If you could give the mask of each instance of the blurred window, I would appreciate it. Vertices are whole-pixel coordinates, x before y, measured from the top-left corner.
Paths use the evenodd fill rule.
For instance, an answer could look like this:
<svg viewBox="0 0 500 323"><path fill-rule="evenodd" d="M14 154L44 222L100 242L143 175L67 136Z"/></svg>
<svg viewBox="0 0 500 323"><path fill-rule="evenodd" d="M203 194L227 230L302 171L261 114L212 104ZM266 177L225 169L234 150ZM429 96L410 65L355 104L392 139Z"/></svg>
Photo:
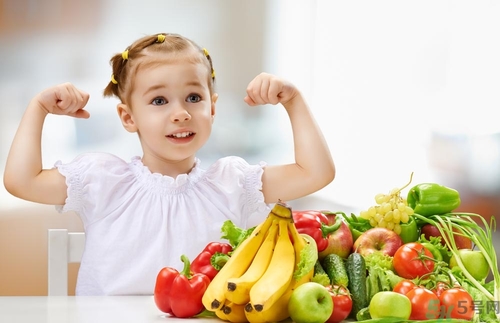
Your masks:
<svg viewBox="0 0 500 323"><path fill-rule="evenodd" d="M498 92L500 85L500 41L500 4L489 1L421 1L417 2L387 1L332 1L294 2L295 6L284 0L272 5L270 12L280 12L279 17L270 19L271 24L279 31L269 37L268 45L273 51L269 64L276 67L278 73L290 75L295 82L303 85L314 113L323 130L334 156L338 171L335 183L319 193L355 205L369 205L377 192L385 192L408 181L411 172L415 172L414 183L435 180L437 176L463 176L462 180L469 180L467 154L474 154L486 162L482 167L474 157L474 178L485 178L499 173L498 140L494 149L482 139L475 147L446 145L448 151L435 146L434 138L449 138L453 143L459 138L491 137L500 132L500 125L494 116L500 103ZM446 172L458 164L467 171L460 174Z"/></svg>

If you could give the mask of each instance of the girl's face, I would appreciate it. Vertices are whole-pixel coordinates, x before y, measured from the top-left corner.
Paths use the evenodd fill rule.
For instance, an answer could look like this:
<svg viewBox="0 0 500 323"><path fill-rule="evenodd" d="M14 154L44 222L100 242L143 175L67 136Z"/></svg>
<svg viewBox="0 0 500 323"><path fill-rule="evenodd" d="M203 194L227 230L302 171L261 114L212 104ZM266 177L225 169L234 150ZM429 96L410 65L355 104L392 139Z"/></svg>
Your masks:
<svg viewBox="0 0 500 323"><path fill-rule="evenodd" d="M118 109L119 114L126 129L131 132L138 132L143 151L143 162L151 171L171 176L189 172L193 166L195 154L206 142L210 136L215 113L215 103L217 99L217 94L211 94L207 83L208 73L206 66L202 64L181 60L170 60L163 64L140 68L135 76L133 83L133 91L130 97L130 105L119 104Z"/></svg>

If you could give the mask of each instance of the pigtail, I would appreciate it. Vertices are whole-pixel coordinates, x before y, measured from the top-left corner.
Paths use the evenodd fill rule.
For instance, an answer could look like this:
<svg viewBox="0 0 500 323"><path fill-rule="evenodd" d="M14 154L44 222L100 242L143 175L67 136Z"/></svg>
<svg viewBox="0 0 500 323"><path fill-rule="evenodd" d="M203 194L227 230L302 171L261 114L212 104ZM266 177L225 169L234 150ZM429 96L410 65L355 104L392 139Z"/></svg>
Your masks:
<svg viewBox="0 0 500 323"><path fill-rule="evenodd" d="M207 59L208 60L210 65L211 73L212 82L215 82L215 69L213 67L213 63L210 55L207 49L205 48L202 49L204 55Z"/></svg>
<svg viewBox="0 0 500 323"><path fill-rule="evenodd" d="M104 97L108 97L113 96L119 97L120 87L121 83L120 76L124 61L123 57L123 53L119 54L115 54L110 60L110 64L113 72L110 78L110 80L103 92ZM127 52L127 60L128 58L128 49Z"/></svg>

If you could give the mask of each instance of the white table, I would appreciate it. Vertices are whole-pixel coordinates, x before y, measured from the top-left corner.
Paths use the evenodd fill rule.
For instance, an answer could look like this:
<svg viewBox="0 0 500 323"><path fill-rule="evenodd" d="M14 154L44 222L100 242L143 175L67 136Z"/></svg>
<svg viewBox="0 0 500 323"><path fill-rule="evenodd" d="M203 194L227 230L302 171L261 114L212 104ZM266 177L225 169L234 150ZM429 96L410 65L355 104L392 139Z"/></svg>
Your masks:
<svg viewBox="0 0 500 323"><path fill-rule="evenodd" d="M220 323L225 322L215 317L197 318L190 318L184 319L172 317L160 311L157 307L152 296L79 296L0 296L0 323L125 323L148 323L152 322L175 323ZM291 319L285 322L292 323ZM344 322L353 322L351 319Z"/></svg>
<svg viewBox="0 0 500 323"><path fill-rule="evenodd" d="M152 296L114 296L98 297L52 296L48 297L40 296L18 296L8 297L0 297L0 322L5 323L112 323L128 323L171 322L184 323L193 322L204 323L208 322L212 323L223 322L216 318L179 319L171 317L160 311L156 306Z"/></svg>

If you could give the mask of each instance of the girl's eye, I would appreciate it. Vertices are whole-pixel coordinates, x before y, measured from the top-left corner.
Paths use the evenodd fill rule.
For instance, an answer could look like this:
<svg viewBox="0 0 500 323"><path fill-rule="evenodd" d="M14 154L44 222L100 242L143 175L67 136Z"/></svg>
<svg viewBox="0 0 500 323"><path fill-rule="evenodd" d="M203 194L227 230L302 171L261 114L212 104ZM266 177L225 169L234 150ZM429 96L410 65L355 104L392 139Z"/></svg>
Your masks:
<svg viewBox="0 0 500 323"><path fill-rule="evenodd" d="M152 100L152 104L155 105L163 105L167 103L167 100L165 98L161 97L157 97Z"/></svg>
<svg viewBox="0 0 500 323"><path fill-rule="evenodd" d="M188 102L195 103L201 101L201 97L199 95L195 94L192 94L188 96L187 99Z"/></svg>

